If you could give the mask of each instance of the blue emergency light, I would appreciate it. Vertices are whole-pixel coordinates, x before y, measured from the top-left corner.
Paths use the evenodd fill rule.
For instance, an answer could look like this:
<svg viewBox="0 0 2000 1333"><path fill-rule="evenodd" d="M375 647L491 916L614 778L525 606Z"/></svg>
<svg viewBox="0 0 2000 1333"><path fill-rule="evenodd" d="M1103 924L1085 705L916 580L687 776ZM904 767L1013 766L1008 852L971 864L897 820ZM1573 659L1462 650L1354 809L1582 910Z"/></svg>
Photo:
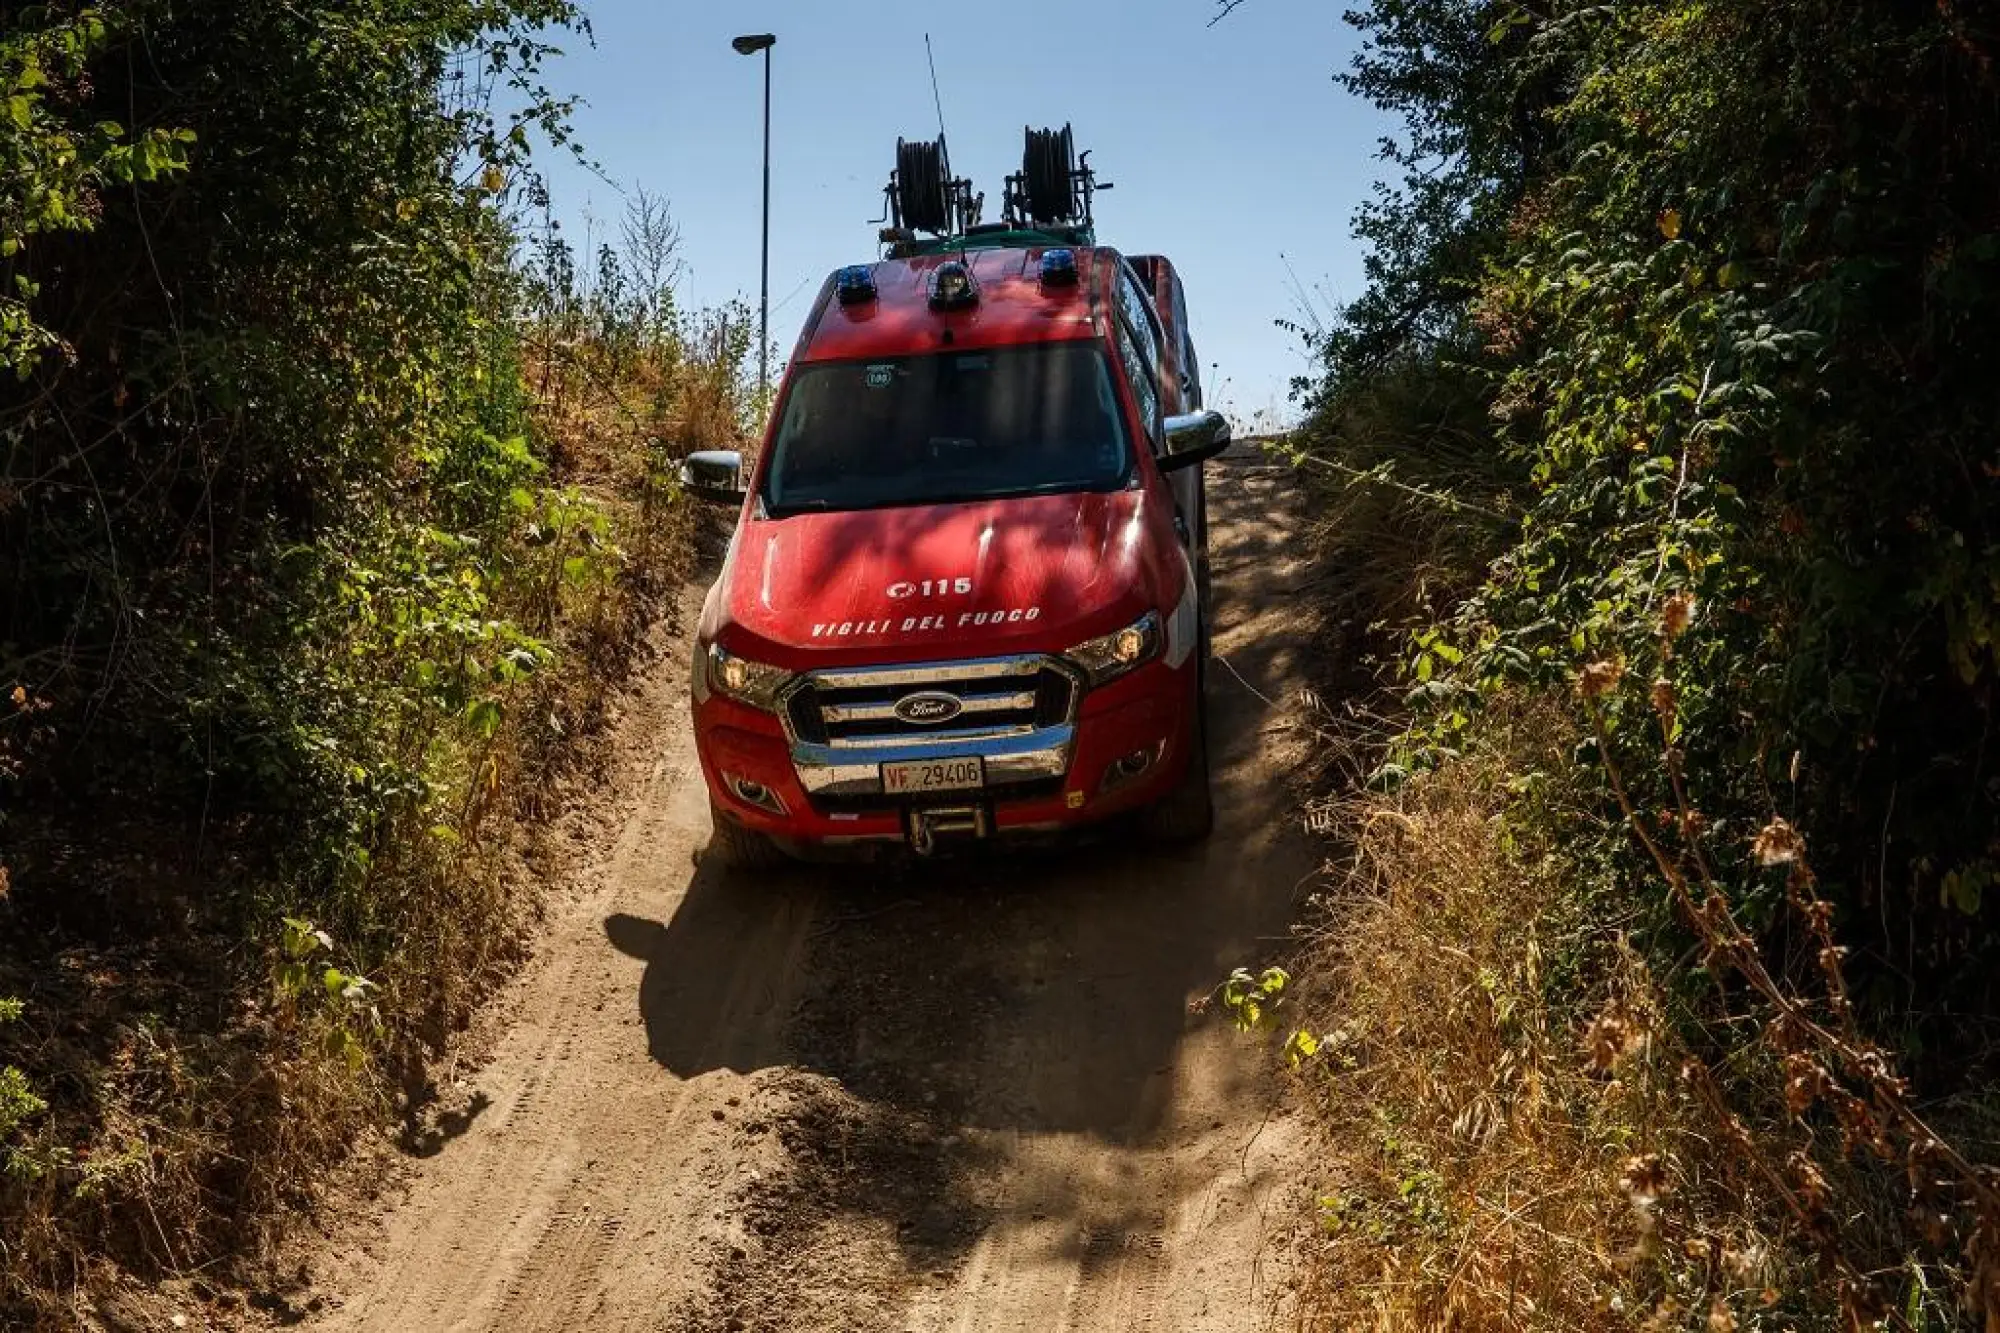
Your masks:
<svg viewBox="0 0 2000 1333"><path fill-rule="evenodd" d="M1072 286L1078 282L1078 273L1075 252L1067 248L1055 248L1044 251L1041 260L1040 276L1042 284L1049 287Z"/></svg>
<svg viewBox="0 0 2000 1333"><path fill-rule="evenodd" d="M844 267L837 272L835 280L837 299L842 306L865 303L876 299L877 293L872 267L868 265L854 265Z"/></svg>

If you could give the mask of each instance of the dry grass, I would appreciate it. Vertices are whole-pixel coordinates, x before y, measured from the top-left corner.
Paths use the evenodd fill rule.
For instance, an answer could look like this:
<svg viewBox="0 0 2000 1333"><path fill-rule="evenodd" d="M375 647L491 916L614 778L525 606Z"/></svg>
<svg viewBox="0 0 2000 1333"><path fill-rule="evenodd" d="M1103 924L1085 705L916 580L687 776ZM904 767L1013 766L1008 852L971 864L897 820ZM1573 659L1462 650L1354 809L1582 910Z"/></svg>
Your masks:
<svg viewBox="0 0 2000 1333"><path fill-rule="evenodd" d="M1466 374L1427 370L1423 373L1390 371L1341 395L1290 436L1285 444L1297 455L1315 514L1309 536L1325 568L1338 574L1320 585L1315 598L1317 612L1348 644L1376 651L1407 629L1427 623L1476 588L1517 521L1518 470L1501 448L1487 412L1483 383Z"/></svg>
<svg viewBox="0 0 2000 1333"><path fill-rule="evenodd" d="M1548 707L1494 720L1483 748L1386 794L1343 797L1328 813L1353 850L1352 872L1317 937L1308 1006L1326 1040L1311 1080L1324 1121L1327 1180L1307 1328L1398 1330L1577 1330L1810 1326L1810 1301L1779 1294L1807 1291L1761 1190L1718 1141L1717 1126L1679 1073L1683 1052L1664 1019L1662 988L1605 915L1615 906L1581 899L1582 876L1532 830L1560 826L1564 794L1533 774L1564 773L1574 726Z"/></svg>

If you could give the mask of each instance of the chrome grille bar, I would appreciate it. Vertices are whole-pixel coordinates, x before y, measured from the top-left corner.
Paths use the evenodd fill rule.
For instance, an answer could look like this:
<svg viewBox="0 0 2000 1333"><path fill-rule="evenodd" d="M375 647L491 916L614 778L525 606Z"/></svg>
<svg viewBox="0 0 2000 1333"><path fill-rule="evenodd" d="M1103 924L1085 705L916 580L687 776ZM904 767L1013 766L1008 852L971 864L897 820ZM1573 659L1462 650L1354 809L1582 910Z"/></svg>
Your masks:
<svg viewBox="0 0 2000 1333"><path fill-rule="evenodd" d="M822 716L829 725L847 722L899 722L894 701L888 702L846 704L826 703L821 706ZM962 716L1013 711L1032 710L1037 702L1033 690L992 696L960 696ZM936 731L937 727L914 729Z"/></svg>
<svg viewBox="0 0 2000 1333"><path fill-rule="evenodd" d="M947 686L954 683L1033 676L1055 660L1042 656L1022 656L1005 658L861 668L834 668L811 672L809 679L819 688L832 690L895 687L921 688Z"/></svg>

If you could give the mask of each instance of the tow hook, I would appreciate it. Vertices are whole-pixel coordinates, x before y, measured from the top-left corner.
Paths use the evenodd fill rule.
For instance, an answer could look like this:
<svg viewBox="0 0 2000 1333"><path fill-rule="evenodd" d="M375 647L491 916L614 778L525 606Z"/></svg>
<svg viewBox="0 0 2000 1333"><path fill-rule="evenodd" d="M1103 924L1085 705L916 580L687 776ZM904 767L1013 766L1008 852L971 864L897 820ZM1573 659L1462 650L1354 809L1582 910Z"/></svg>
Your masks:
<svg viewBox="0 0 2000 1333"><path fill-rule="evenodd" d="M910 810L908 818L908 834L911 847L917 855L927 858L936 852L939 838L960 835L983 838L990 834L990 825L986 809L980 805L959 807L942 807Z"/></svg>

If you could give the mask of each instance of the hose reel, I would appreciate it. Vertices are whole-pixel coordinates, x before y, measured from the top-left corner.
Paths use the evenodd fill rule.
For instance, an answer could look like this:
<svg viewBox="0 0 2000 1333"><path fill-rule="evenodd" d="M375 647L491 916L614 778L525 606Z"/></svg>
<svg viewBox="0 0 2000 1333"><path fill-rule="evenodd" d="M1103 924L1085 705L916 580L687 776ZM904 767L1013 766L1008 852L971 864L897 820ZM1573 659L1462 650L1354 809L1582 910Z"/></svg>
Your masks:
<svg viewBox="0 0 2000 1333"><path fill-rule="evenodd" d="M1075 206L1075 193L1073 189L1074 151L1071 129L1066 125L1061 131L1026 129L1022 172L1025 202L1030 220L1042 224L1059 223L1070 220Z"/></svg>
<svg viewBox="0 0 2000 1333"><path fill-rule="evenodd" d="M1088 163L1088 152L1076 153L1072 127L1066 123L1061 129L1025 127L1021 172L1008 178L1005 199L1007 221L1018 226L1092 225L1092 196L1096 190L1112 188L1109 184L1100 185Z"/></svg>
<svg viewBox="0 0 2000 1333"><path fill-rule="evenodd" d="M978 224L984 196L973 192L971 181L952 177L946 140L941 134L935 141L898 140L895 169L886 188L889 216L898 230L948 235Z"/></svg>

